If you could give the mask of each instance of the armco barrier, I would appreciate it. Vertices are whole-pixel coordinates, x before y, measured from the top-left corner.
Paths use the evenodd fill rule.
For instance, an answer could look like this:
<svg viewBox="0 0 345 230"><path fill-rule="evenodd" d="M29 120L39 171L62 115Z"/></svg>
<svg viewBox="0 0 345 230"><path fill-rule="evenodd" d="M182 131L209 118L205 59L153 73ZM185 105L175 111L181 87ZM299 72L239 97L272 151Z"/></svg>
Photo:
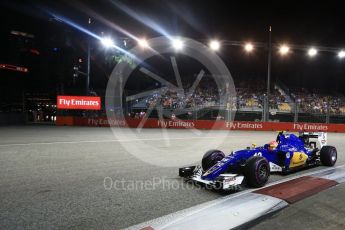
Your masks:
<svg viewBox="0 0 345 230"><path fill-rule="evenodd" d="M297 122L299 123L287 122L258 122L236 121L232 122L222 121L200 120L169 120L147 119L141 128L163 128L186 129L203 129L226 130L246 130L269 131L278 131L282 130L287 131L312 131L335 132L345 132L345 124L335 124L313 123L305 123ZM139 126L141 120L139 119L127 118L126 120L101 118L89 118L58 116L56 122L57 125L89 126L101 126L106 127L111 126L135 128Z"/></svg>

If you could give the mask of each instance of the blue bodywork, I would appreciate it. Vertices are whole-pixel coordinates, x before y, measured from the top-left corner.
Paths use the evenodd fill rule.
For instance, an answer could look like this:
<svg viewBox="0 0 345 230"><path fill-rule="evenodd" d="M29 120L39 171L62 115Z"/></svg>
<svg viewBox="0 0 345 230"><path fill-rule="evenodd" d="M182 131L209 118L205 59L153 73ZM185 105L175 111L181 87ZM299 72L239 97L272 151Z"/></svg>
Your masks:
<svg viewBox="0 0 345 230"><path fill-rule="evenodd" d="M207 180L215 180L220 174L225 173L230 173L239 174L243 168L247 160L253 156L261 156L267 159L268 162L272 163L277 166L283 172L292 170L305 165L309 163L314 163L313 160L316 153L315 149L306 148L302 139L293 134L286 134L280 133L277 137L278 147L274 150L268 150L268 144L260 147L249 148L233 152L224 158L212 167L201 176L202 179ZM291 165L292 159L299 161L297 168L296 165ZM297 156L293 157L295 153Z"/></svg>

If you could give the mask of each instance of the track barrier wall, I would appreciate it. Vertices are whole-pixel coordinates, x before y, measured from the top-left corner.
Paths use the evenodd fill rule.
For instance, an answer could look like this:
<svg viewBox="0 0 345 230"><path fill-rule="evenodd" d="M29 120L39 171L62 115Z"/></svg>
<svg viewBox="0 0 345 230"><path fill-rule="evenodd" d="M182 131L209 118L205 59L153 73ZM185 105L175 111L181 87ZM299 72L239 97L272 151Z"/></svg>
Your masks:
<svg viewBox="0 0 345 230"><path fill-rule="evenodd" d="M308 131L337 132L345 132L345 124L327 124L323 123L285 122L260 122L238 121L229 122L225 121L197 120L163 120L148 118L144 123L142 128L162 128L185 129L197 129L230 130L244 130L267 131ZM70 116L57 116L56 125L81 126L110 127L108 126L122 127L135 128L139 126L141 119L128 118L124 120L117 119L97 118L74 117Z"/></svg>
<svg viewBox="0 0 345 230"><path fill-rule="evenodd" d="M27 115L26 113L18 112L19 113L13 112L9 112L11 113L0 113L0 125L18 125L25 124L27 120Z"/></svg>

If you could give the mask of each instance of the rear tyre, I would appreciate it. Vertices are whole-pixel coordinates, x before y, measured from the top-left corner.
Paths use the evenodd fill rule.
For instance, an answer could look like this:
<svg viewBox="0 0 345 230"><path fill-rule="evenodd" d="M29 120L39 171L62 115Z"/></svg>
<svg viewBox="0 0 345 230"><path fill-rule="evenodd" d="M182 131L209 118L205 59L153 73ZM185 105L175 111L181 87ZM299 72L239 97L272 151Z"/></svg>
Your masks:
<svg viewBox="0 0 345 230"><path fill-rule="evenodd" d="M225 156L225 155L222 151L218 150L208 150L204 155L202 159L202 167L204 171L206 171L213 166L219 161L223 159Z"/></svg>
<svg viewBox="0 0 345 230"><path fill-rule="evenodd" d="M334 166L337 160L337 151L335 147L331 146L323 146L320 151L320 159L322 164L326 166Z"/></svg>
<svg viewBox="0 0 345 230"><path fill-rule="evenodd" d="M246 164L244 169L244 173L247 183L250 187L260 187L264 186L267 182L269 178L270 174L270 169L268 161L263 157L258 156L254 156L249 159Z"/></svg>

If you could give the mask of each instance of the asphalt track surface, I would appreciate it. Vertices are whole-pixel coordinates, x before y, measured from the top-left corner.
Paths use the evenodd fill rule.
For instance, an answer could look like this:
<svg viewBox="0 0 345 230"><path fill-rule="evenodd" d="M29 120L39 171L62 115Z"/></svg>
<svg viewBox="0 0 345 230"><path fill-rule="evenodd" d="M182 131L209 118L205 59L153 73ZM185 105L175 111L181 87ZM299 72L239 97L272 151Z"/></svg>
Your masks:
<svg viewBox="0 0 345 230"><path fill-rule="evenodd" d="M224 142L218 148L227 152L248 146L253 142L261 145L276 138L276 132L220 131L212 131L209 138L201 138L187 130L169 130L163 136L160 130L154 129L149 129L137 134L136 139L115 139L111 129L107 128L41 126L13 126L11 127L0 127L0 229L119 229L124 228L224 196L220 193L193 186L186 186L178 176L176 167L160 167L146 162L150 162L149 156L144 161L131 154L123 147L124 143L135 146L141 141L156 147L153 161L164 160L164 156L160 156L160 150L169 149L174 157L173 164L184 166L186 157L190 162L199 162L204 152L190 150L186 152L183 147L199 141L207 145L210 149L214 148L214 141L225 134L229 134ZM337 165L345 164L345 134L328 133L329 144L338 147L338 160ZM277 175L271 175L270 182L279 180L322 168L318 167L285 176ZM168 137L169 141L168 147L163 143ZM146 151L138 146L137 151Z"/></svg>
<svg viewBox="0 0 345 230"><path fill-rule="evenodd" d="M322 230L331 229L329 230L338 229L345 229L345 201L343 198L345 194L345 185L343 183L307 198L304 200L293 204L272 216L253 226L251 229L255 230L278 229L287 229L287 225L289 229L305 229Z"/></svg>

